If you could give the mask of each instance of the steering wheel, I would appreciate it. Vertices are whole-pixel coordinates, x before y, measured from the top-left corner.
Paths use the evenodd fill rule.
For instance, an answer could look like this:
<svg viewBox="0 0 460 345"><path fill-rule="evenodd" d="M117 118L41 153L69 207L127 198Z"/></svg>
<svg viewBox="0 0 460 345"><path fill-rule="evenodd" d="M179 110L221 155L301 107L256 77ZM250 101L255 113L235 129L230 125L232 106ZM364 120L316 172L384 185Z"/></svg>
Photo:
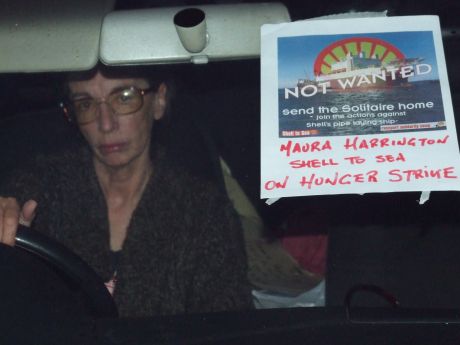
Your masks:
<svg viewBox="0 0 460 345"><path fill-rule="evenodd" d="M92 268L78 256L63 245L56 241L38 232L23 226L19 226L16 237L16 247L26 251L41 258L49 264L56 271L70 280L74 286L79 287L89 302L92 315L97 318L111 318L118 317L118 313L117 308L112 297L105 286L102 280Z"/></svg>

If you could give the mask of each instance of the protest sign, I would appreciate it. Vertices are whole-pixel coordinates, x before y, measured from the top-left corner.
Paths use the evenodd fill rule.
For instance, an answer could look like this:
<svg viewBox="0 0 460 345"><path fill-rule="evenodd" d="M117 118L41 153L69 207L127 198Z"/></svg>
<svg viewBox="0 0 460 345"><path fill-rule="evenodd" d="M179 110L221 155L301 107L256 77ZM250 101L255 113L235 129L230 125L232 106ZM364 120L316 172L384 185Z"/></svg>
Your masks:
<svg viewBox="0 0 460 345"><path fill-rule="evenodd" d="M273 198L308 195L411 191L460 190L460 158L439 22L436 16L394 17L312 20L281 24L263 25L261 36L261 198Z"/></svg>

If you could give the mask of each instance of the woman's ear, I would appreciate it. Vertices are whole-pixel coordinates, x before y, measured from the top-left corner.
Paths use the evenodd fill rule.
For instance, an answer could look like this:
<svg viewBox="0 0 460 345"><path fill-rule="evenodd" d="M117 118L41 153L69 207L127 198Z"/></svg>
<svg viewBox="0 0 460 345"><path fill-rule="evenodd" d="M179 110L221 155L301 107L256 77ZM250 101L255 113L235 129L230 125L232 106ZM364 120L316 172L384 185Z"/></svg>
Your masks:
<svg viewBox="0 0 460 345"><path fill-rule="evenodd" d="M153 116L155 120L160 120L164 115L166 110L167 104L167 91L168 93L167 87L165 83L161 83L158 88L157 92L155 93L153 107Z"/></svg>

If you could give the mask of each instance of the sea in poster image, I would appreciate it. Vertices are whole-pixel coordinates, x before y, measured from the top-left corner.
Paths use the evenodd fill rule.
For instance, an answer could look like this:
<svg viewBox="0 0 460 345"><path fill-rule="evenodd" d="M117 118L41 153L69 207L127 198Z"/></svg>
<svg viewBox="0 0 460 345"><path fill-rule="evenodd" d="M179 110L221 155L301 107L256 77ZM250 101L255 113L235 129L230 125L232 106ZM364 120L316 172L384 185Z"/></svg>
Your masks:
<svg viewBox="0 0 460 345"><path fill-rule="evenodd" d="M395 86L390 88L354 90L329 90L324 94L320 92L312 96L285 99L284 95L285 89L279 89L279 137L290 137L290 135L282 135L283 131L307 131L307 135L296 135L300 136L335 136L389 133L382 130L382 125L395 125L435 123L440 125L429 128L391 130L391 133L433 130L445 130L446 126L439 80L425 80L410 83L404 86ZM382 110L372 111L355 111L343 112L343 106L357 106L366 104L375 106L391 104L395 107L393 111ZM294 109L305 109L314 107L314 113L301 115L283 115L283 111ZM333 118L332 113L319 114L319 107L331 108L335 106L339 109L336 115L343 115L342 119ZM420 103L426 104L432 102L432 107L420 107L410 110L411 104ZM338 121L350 121L349 125L338 125Z"/></svg>

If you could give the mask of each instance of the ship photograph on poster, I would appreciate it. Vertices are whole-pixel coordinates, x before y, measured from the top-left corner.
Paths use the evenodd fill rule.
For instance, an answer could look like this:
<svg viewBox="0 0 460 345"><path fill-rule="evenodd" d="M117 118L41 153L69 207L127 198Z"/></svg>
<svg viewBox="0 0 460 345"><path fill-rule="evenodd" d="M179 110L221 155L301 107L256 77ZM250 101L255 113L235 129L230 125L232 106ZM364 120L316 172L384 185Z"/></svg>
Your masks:
<svg viewBox="0 0 460 345"><path fill-rule="evenodd" d="M279 138L299 137L334 136L445 130L446 124L432 31L408 31L406 32L386 32L363 34L315 35L279 37L277 42L278 56L278 74Z"/></svg>

